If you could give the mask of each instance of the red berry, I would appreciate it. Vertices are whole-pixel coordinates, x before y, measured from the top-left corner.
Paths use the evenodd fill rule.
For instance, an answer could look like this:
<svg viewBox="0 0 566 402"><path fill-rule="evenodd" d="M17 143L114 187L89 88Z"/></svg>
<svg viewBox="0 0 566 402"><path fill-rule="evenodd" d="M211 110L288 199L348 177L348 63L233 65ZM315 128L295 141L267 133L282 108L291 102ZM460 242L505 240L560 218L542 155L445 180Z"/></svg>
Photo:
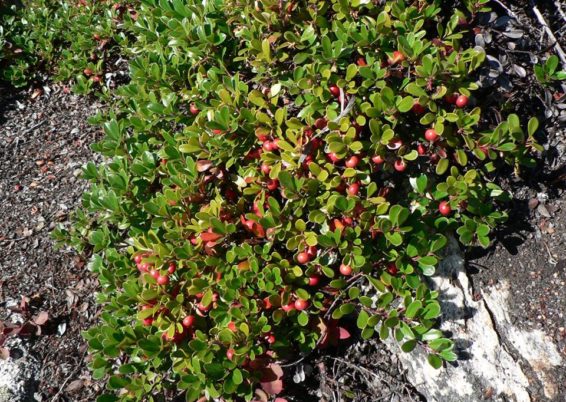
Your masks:
<svg viewBox="0 0 566 402"><path fill-rule="evenodd" d="M93 70L89 68L85 68L83 71L84 75L89 76L91 76L93 74Z"/></svg>
<svg viewBox="0 0 566 402"><path fill-rule="evenodd" d="M394 169L399 172L401 172L405 171L407 166L404 160L402 159L397 159L394 164Z"/></svg>
<svg viewBox="0 0 566 402"><path fill-rule="evenodd" d="M153 323L154 319L152 317L148 317L144 319L143 320L143 325L146 326L151 326Z"/></svg>
<svg viewBox="0 0 566 402"><path fill-rule="evenodd" d="M458 97L458 94L454 93L450 95L446 95L444 99L449 104L455 104Z"/></svg>
<svg viewBox="0 0 566 402"><path fill-rule="evenodd" d="M395 275L398 273L398 269L395 263L396 262L389 262L387 266L387 270L391 275Z"/></svg>
<svg viewBox="0 0 566 402"><path fill-rule="evenodd" d="M340 273L345 276L350 276L352 273L352 269L350 265L341 264L339 268Z"/></svg>
<svg viewBox="0 0 566 402"><path fill-rule="evenodd" d="M160 275L157 279L157 283L160 285L167 285L169 283L169 279L168 276Z"/></svg>
<svg viewBox="0 0 566 402"><path fill-rule="evenodd" d="M173 274L176 270L176 268L177 268L175 263L173 262L171 262L168 267L168 272L169 274Z"/></svg>
<svg viewBox="0 0 566 402"><path fill-rule="evenodd" d="M153 269L149 272L152 277L157 280L159 278L160 274L158 270L154 269Z"/></svg>
<svg viewBox="0 0 566 402"><path fill-rule="evenodd" d="M357 65L361 67L367 66L367 63L364 57L359 57L357 60Z"/></svg>
<svg viewBox="0 0 566 402"><path fill-rule="evenodd" d="M329 90L334 97L338 97L340 94L340 88L335 85L333 85L329 87Z"/></svg>
<svg viewBox="0 0 566 402"><path fill-rule="evenodd" d="M344 217L342 220L343 224L346 226L351 226L353 223L353 219L350 217Z"/></svg>
<svg viewBox="0 0 566 402"><path fill-rule="evenodd" d="M324 118L319 118L315 121L314 126L318 129L322 129L326 127L327 125L327 120Z"/></svg>
<svg viewBox="0 0 566 402"><path fill-rule="evenodd" d="M198 115L200 111L193 102L192 104L191 102L189 109L190 113L193 115Z"/></svg>
<svg viewBox="0 0 566 402"><path fill-rule="evenodd" d="M346 167L350 168L354 168L358 165L359 161L359 157L355 155L346 160L345 165Z"/></svg>
<svg viewBox="0 0 566 402"><path fill-rule="evenodd" d="M134 261L136 264L140 264L142 261L143 257L141 255L137 255L134 257Z"/></svg>
<svg viewBox="0 0 566 402"><path fill-rule="evenodd" d="M227 358L230 360L232 360L234 356L235 352L233 349L228 349L226 353Z"/></svg>
<svg viewBox="0 0 566 402"><path fill-rule="evenodd" d="M229 330L230 329L233 332L237 332L237 328L234 322L232 321L230 321L227 326Z"/></svg>
<svg viewBox="0 0 566 402"><path fill-rule="evenodd" d="M456 106L459 108L464 108L468 103L468 97L464 95L459 95L461 96L458 96L455 102Z"/></svg>
<svg viewBox="0 0 566 402"><path fill-rule="evenodd" d="M309 302L307 300L297 299L294 304L296 310L297 309L299 311L305 310L309 306Z"/></svg>
<svg viewBox="0 0 566 402"><path fill-rule="evenodd" d="M220 129L213 129L212 132L214 135L220 135L224 133L224 131Z"/></svg>
<svg viewBox="0 0 566 402"><path fill-rule="evenodd" d="M289 312L295 309L294 303L290 302L290 303L286 305L282 305L281 307L283 311L288 312Z"/></svg>
<svg viewBox="0 0 566 402"><path fill-rule="evenodd" d="M332 163L338 163L341 159L336 153L332 152L330 153L327 154L327 155L329 159Z"/></svg>
<svg viewBox="0 0 566 402"><path fill-rule="evenodd" d="M268 165L264 163L261 166L261 171L266 175L268 175L270 173L271 169L272 168Z"/></svg>
<svg viewBox="0 0 566 402"><path fill-rule="evenodd" d="M440 202L438 209L440 213L444 216L446 216L450 215L451 211L452 211L451 208L450 204L446 201L441 201L443 202Z"/></svg>
<svg viewBox="0 0 566 402"><path fill-rule="evenodd" d="M318 275L313 275L309 277L309 283L308 281L309 286L317 286L319 284L320 280L320 276Z"/></svg>
<svg viewBox="0 0 566 402"><path fill-rule="evenodd" d="M416 102L415 102L412 108L412 111L416 114L421 114L425 112L426 110L420 103Z"/></svg>
<svg viewBox="0 0 566 402"><path fill-rule="evenodd" d="M189 328L193 326L195 321L195 317L192 315L187 315L182 321L182 326L186 328Z"/></svg>
<svg viewBox="0 0 566 402"><path fill-rule="evenodd" d="M356 196L358 194L360 186L358 182L350 184L350 185L347 190L348 194L352 196Z"/></svg>
<svg viewBox="0 0 566 402"><path fill-rule="evenodd" d="M277 189L279 186L279 181L276 179L271 179L267 181L267 188L272 191Z"/></svg>
<svg viewBox="0 0 566 402"><path fill-rule="evenodd" d="M385 160L384 159L381 155L376 155L372 157L372 162L373 162L378 165L383 164Z"/></svg>
<svg viewBox="0 0 566 402"><path fill-rule="evenodd" d="M276 339L274 335L273 334L269 334L265 339L266 339L267 343L272 344L274 344L276 341Z"/></svg>
<svg viewBox="0 0 566 402"><path fill-rule="evenodd" d="M150 264L148 263L142 263L140 266L140 270L144 272L148 272L149 268L150 268Z"/></svg>
<svg viewBox="0 0 566 402"><path fill-rule="evenodd" d="M309 246L306 251L308 255L312 258L312 257L316 257L318 251L316 247L317 246Z"/></svg>
<svg viewBox="0 0 566 402"><path fill-rule="evenodd" d="M433 129L427 129L424 136L427 141L432 142L436 142L439 138L439 137L435 130Z"/></svg>
<svg viewBox="0 0 566 402"><path fill-rule="evenodd" d="M297 262L300 264L305 264L309 262L311 257L309 255L307 252L302 252L297 255Z"/></svg>
<svg viewBox="0 0 566 402"><path fill-rule="evenodd" d="M418 154L421 155L421 156L426 154L426 149L422 144L418 144L417 149Z"/></svg>

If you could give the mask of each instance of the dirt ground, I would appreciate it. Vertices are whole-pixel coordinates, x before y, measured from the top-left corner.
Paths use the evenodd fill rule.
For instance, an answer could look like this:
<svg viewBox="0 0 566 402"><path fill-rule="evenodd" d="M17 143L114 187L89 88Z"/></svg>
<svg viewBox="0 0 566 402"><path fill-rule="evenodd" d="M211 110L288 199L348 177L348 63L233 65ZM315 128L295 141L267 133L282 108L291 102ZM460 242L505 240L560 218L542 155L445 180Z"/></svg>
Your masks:
<svg viewBox="0 0 566 402"><path fill-rule="evenodd" d="M44 93L32 100L33 91L14 92L0 89L0 197L2 204L0 211L0 290L0 323L31 319L43 312L48 313L47 320L41 327L41 335L25 336L32 355L40 362L40 370L35 388L36 400L53 400L56 395L60 400L77 401L92 401L100 386L92 382L86 364L86 345L80 334L97 320L94 296L98 284L88 271L84 261L72 252L55 249L49 234L57 223L66 221L79 202L87 184L79 178L81 165L95 158L88 146L99 137L99 132L87 123L86 119L100 109L101 105L92 99L86 99L64 93L61 87L52 87L52 94Z"/></svg>

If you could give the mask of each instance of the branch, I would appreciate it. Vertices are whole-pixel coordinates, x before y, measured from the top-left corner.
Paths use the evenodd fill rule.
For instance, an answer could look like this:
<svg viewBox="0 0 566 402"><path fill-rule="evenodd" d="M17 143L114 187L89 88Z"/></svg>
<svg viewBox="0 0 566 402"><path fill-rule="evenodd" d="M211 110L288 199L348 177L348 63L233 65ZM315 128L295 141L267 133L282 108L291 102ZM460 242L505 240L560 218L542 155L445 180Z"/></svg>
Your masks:
<svg viewBox="0 0 566 402"><path fill-rule="evenodd" d="M546 22L543 16L536 5L533 4L532 9L539 22L543 27L545 32L554 43L554 47L562 63L562 67L566 70L566 54L560 45L553 32Z"/></svg>

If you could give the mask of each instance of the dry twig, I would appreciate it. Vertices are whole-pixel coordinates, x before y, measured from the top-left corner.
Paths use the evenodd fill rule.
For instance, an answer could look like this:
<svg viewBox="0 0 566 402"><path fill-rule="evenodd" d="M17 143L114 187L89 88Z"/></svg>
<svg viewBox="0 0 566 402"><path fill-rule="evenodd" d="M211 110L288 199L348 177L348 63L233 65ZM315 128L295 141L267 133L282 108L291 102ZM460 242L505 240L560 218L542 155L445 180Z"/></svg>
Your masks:
<svg viewBox="0 0 566 402"><path fill-rule="evenodd" d="M546 22L543 16L537 6L533 3L532 8L533 12L537 18L540 24L543 26L544 30L554 44L554 47L562 63L563 69L566 69L566 54L560 45L558 41L553 32Z"/></svg>

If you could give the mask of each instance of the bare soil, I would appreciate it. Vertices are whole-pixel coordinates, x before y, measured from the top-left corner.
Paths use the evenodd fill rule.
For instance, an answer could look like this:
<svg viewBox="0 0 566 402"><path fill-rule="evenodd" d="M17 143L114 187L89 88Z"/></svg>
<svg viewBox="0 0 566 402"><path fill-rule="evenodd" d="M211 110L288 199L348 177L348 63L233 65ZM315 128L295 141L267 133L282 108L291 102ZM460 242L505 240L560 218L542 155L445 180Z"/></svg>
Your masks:
<svg viewBox="0 0 566 402"><path fill-rule="evenodd" d="M28 321L42 312L47 312L47 321L41 325L41 335L29 334L24 336L31 354L40 362L41 368L35 388L35 400L93 401L101 386L93 381L86 366L86 345L79 332L96 323L96 309L94 293L97 289L97 282L88 271L84 259L67 250L56 250L49 234L56 224L67 221L71 212L77 207L86 184L80 177L81 165L96 158L88 146L100 137L98 130L87 123L86 119L102 107L97 101L66 94L61 87L52 87L50 95L45 92L33 99L33 91L14 92L0 89L0 198L2 202L0 211L0 322Z"/></svg>

